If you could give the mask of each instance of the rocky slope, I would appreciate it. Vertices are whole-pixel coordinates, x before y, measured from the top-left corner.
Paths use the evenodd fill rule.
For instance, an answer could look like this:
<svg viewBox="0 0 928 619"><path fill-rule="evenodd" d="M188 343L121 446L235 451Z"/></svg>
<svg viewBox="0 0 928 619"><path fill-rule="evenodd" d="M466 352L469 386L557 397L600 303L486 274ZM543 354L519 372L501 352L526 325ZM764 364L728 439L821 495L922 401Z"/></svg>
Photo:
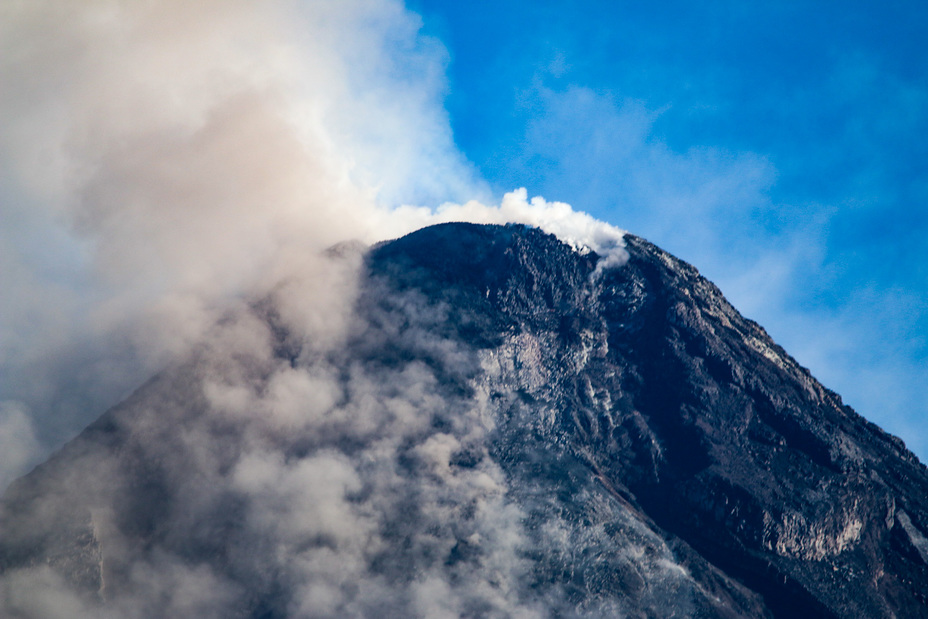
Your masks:
<svg viewBox="0 0 928 619"><path fill-rule="evenodd" d="M161 616L303 617L310 616L922 617L928 615L928 472L902 444L845 406L692 268L641 239L627 236L628 263L597 271L598 255L578 253L551 236L527 227L448 224L424 229L364 252L350 326L336 345L323 346L302 334L273 295L228 320L192 359L158 376L7 492L0 513L0 588L11 616ZM36 601L55 590L61 615Z"/></svg>

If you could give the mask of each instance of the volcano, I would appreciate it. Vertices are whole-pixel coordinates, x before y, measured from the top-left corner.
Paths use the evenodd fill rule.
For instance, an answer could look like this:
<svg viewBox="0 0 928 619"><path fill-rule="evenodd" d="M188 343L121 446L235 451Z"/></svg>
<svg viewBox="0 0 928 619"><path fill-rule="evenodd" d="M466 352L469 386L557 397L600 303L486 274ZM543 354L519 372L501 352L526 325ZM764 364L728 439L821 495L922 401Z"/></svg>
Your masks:
<svg viewBox="0 0 928 619"><path fill-rule="evenodd" d="M281 302L286 286L229 314L190 357L162 371L7 491L0 508L0 610L9 617L844 617L928 617L928 470L903 444L852 410L779 347L759 325L741 316L697 270L642 239L625 235L626 260L607 262L593 251L578 250L533 227L454 223L433 226L369 248L348 244L331 249L325 259L355 279L354 295L340 331L323 343L300 330L300 309Z"/></svg>

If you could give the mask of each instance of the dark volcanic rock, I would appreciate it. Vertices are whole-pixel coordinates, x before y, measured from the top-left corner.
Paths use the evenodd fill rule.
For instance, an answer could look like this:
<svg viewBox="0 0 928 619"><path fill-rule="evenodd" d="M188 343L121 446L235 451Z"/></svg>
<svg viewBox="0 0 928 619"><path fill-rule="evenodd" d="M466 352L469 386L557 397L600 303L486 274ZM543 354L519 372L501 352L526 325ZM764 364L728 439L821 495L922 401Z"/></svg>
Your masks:
<svg viewBox="0 0 928 619"><path fill-rule="evenodd" d="M359 551L367 580L414 592L369 605L362 593L341 582L338 616L430 614L413 610L419 585L437 578L462 600L451 614L507 616L519 609L545 616L856 617L928 617L928 472L901 442L859 416L772 342L761 327L739 315L695 269L639 238L627 236L628 264L597 272L598 255L578 253L551 236L527 227L449 224L427 228L372 249L365 258L355 328L338 351L326 351L324 364L339 390L330 410L352 410L359 366L380 385L378 405L391 410L409 373L428 374L424 423L402 431L391 450L389 501L377 499L383 471L368 463L388 424L366 432L333 422L268 438L293 466L332 451L354 464L360 481L346 495L384 545ZM255 440L252 422L215 416L202 360L197 359L158 378L9 490L0 513L0 569L11 575L46 564L90 599L117 598L135 561L167 554L188 565L207 565L244 617L307 616L288 564L273 562L283 551L255 529L255 498L240 489L208 494L204 488L235 477ZM235 374L258 394L272 393L275 374L321 367L320 357L292 335L269 300L255 306L253 319L268 326L274 358L241 363ZM494 534L490 516L505 513L517 539L506 562L486 539ZM344 542L318 535L300 541L301 558L321 547L336 555ZM210 438L209 472L188 438L195 430ZM425 508L440 493L441 519ZM107 552L106 535L119 539L118 552ZM441 467L425 466L441 450Z"/></svg>

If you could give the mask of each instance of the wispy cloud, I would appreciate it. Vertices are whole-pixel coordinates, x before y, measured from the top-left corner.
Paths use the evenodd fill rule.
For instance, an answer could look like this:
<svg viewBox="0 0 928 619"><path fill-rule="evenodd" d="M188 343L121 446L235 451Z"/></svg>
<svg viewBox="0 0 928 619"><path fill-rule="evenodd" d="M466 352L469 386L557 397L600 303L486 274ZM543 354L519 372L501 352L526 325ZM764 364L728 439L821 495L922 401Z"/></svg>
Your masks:
<svg viewBox="0 0 928 619"><path fill-rule="evenodd" d="M680 153L667 146L655 132L654 127L662 112L635 100L617 100L614 96L582 87L553 90L538 86L541 108L528 125L525 146L517 165L532 189L585 207L596 212L612 212L627 230L651 238L659 238L669 250L692 260L705 245L732 241L736 237L717 224L722 218L731 225L750 221L758 209L769 208L767 193L776 176L773 166L761 156L709 148L696 148Z"/></svg>

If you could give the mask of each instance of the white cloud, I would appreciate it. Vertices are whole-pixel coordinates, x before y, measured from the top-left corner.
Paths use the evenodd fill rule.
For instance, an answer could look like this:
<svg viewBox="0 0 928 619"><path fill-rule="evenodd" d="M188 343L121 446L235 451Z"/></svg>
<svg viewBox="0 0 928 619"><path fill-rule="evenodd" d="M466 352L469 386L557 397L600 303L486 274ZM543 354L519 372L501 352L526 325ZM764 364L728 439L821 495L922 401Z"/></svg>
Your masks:
<svg viewBox="0 0 928 619"><path fill-rule="evenodd" d="M709 148L692 148L680 153L664 142L655 128L662 113L634 100L618 100L614 96L575 85L559 92L538 86L539 114L528 123L524 148L516 167L525 177L538 179L533 189L550 195L557 190L557 196L597 213L611 213L631 232L659 242L664 249L693 262L707 254L705 248L742 243L735 233L758 212L770 207L767 191L775 178L775 168L760 155ZM745 251L750 253L750 244L744 244Z"/></svg>

